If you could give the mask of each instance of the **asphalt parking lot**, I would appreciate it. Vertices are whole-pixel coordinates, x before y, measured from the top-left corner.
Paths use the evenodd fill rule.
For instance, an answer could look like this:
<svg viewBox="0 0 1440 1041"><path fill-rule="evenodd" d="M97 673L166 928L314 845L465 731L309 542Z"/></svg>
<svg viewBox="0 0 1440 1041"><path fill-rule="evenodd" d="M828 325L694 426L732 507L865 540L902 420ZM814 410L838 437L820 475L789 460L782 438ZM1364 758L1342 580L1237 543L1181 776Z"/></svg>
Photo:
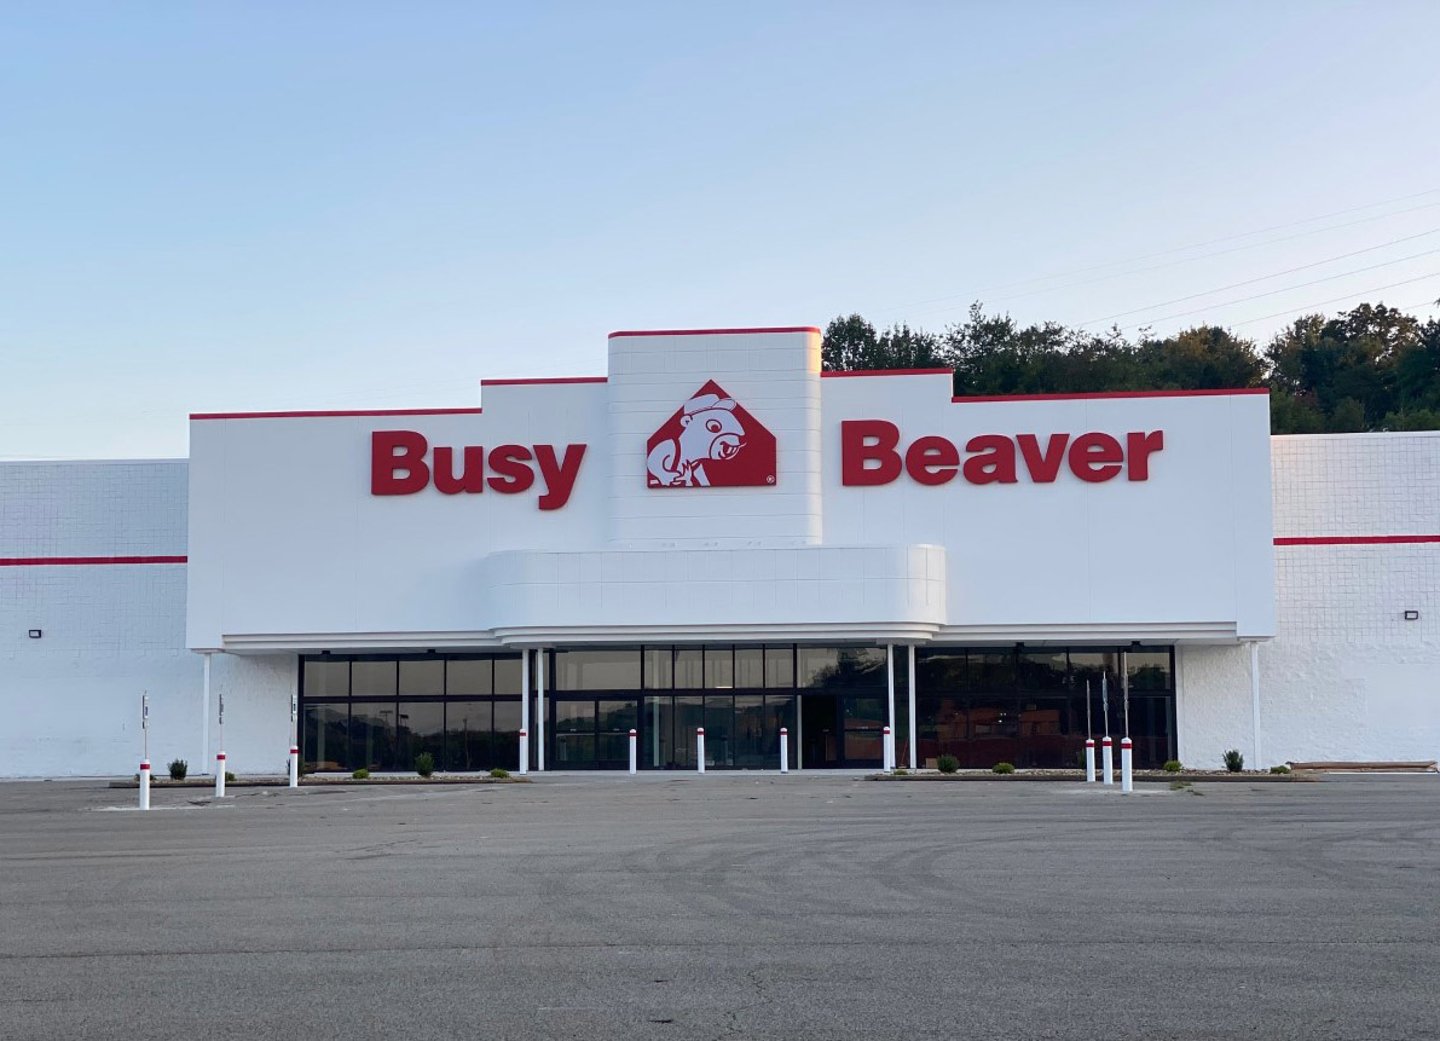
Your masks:
<svg viewBox="0 0 1440 1041"><path fill-rule="evenodd" d="M1312 784L1139 785L1133 797L1072 784L868 782L855 777L710 774L629 778L546 777L528 786L238 789L218 806L201 790L157 790L151 813L130 810L135 794L91 782L0 784L0 1034L13 1041L56 1038L516 1038L770 1039L1087 1038L1435 1039L1440 1030L1440 777L1343 778Z"/></svg>

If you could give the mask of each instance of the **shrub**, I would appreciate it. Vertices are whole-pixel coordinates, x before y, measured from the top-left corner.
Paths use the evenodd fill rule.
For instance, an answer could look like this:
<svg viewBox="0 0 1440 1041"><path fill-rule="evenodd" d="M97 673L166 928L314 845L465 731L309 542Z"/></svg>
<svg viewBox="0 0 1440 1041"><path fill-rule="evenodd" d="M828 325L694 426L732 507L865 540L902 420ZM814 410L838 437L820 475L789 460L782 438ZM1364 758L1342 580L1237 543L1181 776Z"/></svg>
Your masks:
<svg viewBox="0 0 1440 1041"><path fill-rule="evenodd" d="M423 778L429 778L433 774L435 767L434 756L430 753L424 752L416 756L414 765L417 774Z"/></svg>
<svg viewBox="0 0 1440 1041"><path fill-rule="evenodd" d="M310 775L315 772L316 764L312 762L307 762L302 760L299 764L299 773L302 777Z"/></svg>
<svg viewBox="0 0 1440 1041"><path fill-rule="evenodd" d="M958 760L952 755L945 754L939 757L937 761L937 767L940 772L946 774L953 774L957 772L959 767Z"/></svg>
<svg viewBox="0 0 1440 1041"><path fill-rule="evenodd" d="M1183 769L1183 765L1181 761L1177 760L1168 760L1163 765L1163 771L1170 773L1180 773Z"/></svg>
<svg viewBox="0 0 1440 1041"><path fill-rule="evenodd" d="M1280 764L1271 767L1269 771L1271 774L1278 775L1282 775L1291 773L1291 769L1288 765Z"/></svg>
<svg viewBox="0 0 1440 1041"><path fill-rule="evenodd" d="M169 775L172 780L177 781L184 781L188 772L188 764L186 760L177 758L171 761L168 765Z"/></svg>
<svg viewBox="0 0 1440 1041"><path fill-rule="evenodd" d="M1223 753L1223 760L1226 771L1234 773L1241 772L1244 768L1244 758L1242 753L1236 749L1230 749Z"/></svg>
<svg viewBox="0 0 1440 1041"><path fill-rule="evenodd" d="M363 780L370 778L370 771L365 768L359 768L352 772L352 779Z"/></svg>
<svg viewBox="0 0 1440 1041"><path fill-rule="evenodd" d="M1000 775L1013 774L1016 769L1014 765L1008 762L1001 761L995 764L992 768L992 773Z"/></svg>
<svg viewBox="0 0 1440 1041"><path fill-rule="evenodd" d="M892 771L892 776L908 776L909 772L906 768L897 768Z"/></svg>
<svg viewBox="0 0 1440 1041"><path fill-rule="evenodd" d="M225 779L227 783L231 783L236 781L236 777L235 773L227 770L225 773Z"/></svg>
<svg viewBox="0 0 1440 1041"><path fill-rule="evenodd" d="M496 779L505 779L510 777L509 771L500 767L494 767L489 772L489 776Z"/></svg>

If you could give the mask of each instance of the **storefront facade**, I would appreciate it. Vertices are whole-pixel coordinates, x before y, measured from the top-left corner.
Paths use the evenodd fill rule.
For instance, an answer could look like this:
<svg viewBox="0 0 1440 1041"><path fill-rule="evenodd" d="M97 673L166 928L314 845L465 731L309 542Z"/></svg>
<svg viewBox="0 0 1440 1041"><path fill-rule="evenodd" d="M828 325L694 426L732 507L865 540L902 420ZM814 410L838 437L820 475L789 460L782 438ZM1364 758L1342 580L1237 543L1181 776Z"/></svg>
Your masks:
<svg viewBox="0 0 1440 1041"><path fill-rule="evenodd" d="M1438 438L1426 434L1271 439L1266 395L1249 391L953 399L946 371L821 374L818 330L789 328L614 333L606 376L485 382L479 408L193 415L188 461L0 465L4 642L22 737L1 748L0 775L122 772L136 744L133 700L151 693L153 737L207 765L223 741L234 767L274 773L294 738L318 770L409 770L424 751L446 772L519 767L523 732L533 770L624 769L634 728L642 770L693 770L698 728L705 727L707 769L775 768L784 727L794 769L877 768L890 725L901 765L924 767L949 754L969 768L1072 766L1087 734L1131 732L1142 765L1245 747L1259 764L1280 757L1403 758L1440 741L1440 718L1424 693L1440 650L1435 624Z"/></svg>

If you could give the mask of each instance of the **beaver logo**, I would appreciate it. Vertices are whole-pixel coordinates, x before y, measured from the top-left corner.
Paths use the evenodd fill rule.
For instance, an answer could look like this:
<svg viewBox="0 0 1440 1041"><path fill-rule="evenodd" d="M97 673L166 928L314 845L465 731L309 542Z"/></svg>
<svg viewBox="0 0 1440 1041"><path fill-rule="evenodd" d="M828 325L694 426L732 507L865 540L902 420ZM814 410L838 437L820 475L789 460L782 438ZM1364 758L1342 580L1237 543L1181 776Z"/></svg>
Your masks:
<svg viewBox="0 0 1440 1041"><path fill-rule="evenodd" d="M653 487L762 486L776 484L776 441L772 434L712 380L706 382L647 442L648 486Z"/></svg>

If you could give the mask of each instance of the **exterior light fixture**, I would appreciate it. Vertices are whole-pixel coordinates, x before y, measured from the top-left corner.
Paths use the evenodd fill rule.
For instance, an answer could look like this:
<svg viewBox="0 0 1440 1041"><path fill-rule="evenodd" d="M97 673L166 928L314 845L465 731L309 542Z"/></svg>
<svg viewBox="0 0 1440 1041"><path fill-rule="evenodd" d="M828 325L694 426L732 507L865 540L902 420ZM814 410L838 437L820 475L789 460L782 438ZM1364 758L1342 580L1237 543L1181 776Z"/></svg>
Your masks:
<svg viewBox="0 0 1440 1041"><path fill-rule="evenodd" d="M1419 620L1420 614L1418 610L1405 610L1402 615L1406 621L1414 621ZM37 635L36 631L32 631L32 635Z"/></svg>
<svg viewBox="0 0 1440 1041"><path fill-rule="evenodd" d="M29 629L27 634L30 639L40 639L43 635L41 629Z"/></svg>

